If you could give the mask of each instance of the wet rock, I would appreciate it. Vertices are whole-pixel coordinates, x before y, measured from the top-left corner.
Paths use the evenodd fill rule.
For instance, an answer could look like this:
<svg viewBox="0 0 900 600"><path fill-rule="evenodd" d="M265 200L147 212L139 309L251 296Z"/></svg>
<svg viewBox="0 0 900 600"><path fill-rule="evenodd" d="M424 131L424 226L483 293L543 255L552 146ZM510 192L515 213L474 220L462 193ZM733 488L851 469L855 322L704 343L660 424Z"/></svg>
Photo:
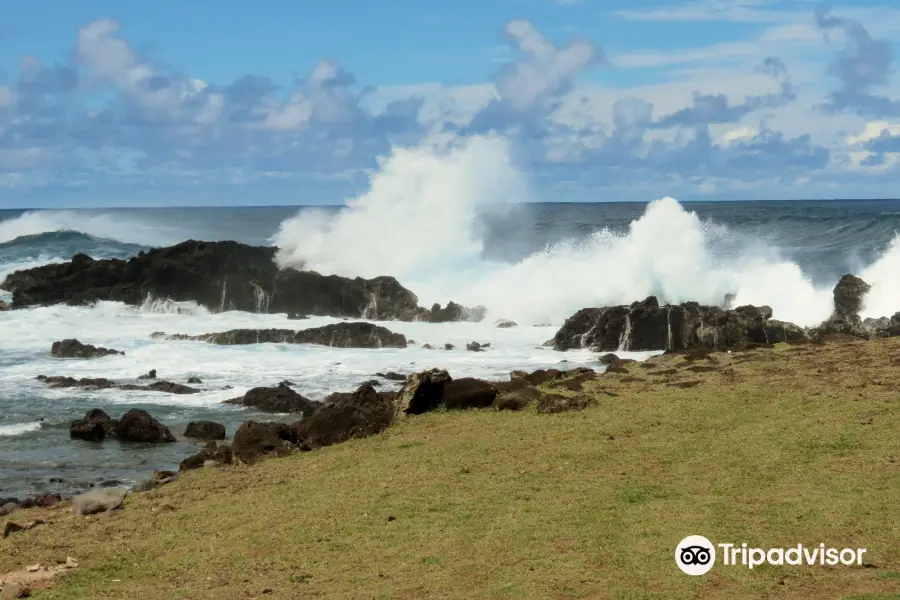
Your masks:
<svg viewBox="0 0 900 600"><path fill-rule="evenodd" d="M216 465L223 464L228 465L232 464L233 460L232 450L230 446L224 445L220 446L203 448L200 452L182 461L179 466L180 471L185 471L205 467L211 462Z"/></svg>
<svg viewBox="0 0 900 600"><path fill-rule="evenodd" d="M689 302L678 305L660 306L658 300L652 296L628 306L582 309L569 318L553 338L553 346L557 351L587 347L597 351L610 351L682 350L694 348L741 348L748 343L773 343L804 338L805 330L789 323L770 321L773 312L770 307L741 306L730 310Z"/></svg>
<svg viewBox="0 0 900 600"><path fill-rule="evenodd" d="M72 511L75 516L86 516L114 510L119 508L123 503L128 493L128 489L124 487L112 487L90 492L76 496L72 500Z"/></svg>
<svg viewBox="0 0 900 600"><path fill-rule="evenodd" d="M321 406L321 403L308 399L285 385L280 385L276 387L260 387L251 389L242 398L226 401L226 403L237 404L266 412L285 413L299 412L306 416L310 415Z"/></svg>
<svg viewBox="0 0 900 600"><path fill-rule="evenodd" d="M190 384L202 384L202 380L198 377L194 376L192 376L188 378L187 383Z"/></svg>
<svg viewBox="0 0 900 600"><path fill-rule="evenodd" d="M492 405L497 395L497 389L489 382L473 378L452 379L445 384L443 392L443 405L448 409L455 410L488 407Z"/></svg>
<svg viewBox="0 0 900 600"><path fill-rule="evenodd" d="M70 422L70 438L94 442L100 442L109 437L114 437L116 433L117 421L115 421L104 411L100 409L92 409L86 413L85 418Z"/></svg>
<svg viewBox="0 0 900 600"><path fill-rule="evenodd" d="M445 386L453 380L447 371L436 369L410 375L406 383L397 395L397 414L400 416L408 414L421 414L435 409L443 403Z"/></svg>
<svg viewBox="0 0 900 600"><path fill-rule="evenodd" d="M232 241L210 242L188 240L174 246L150 250L127 260L112 259L94 260L84 255L76 255L70 262L17 271L7 276L0 287L13 295L13 308L35 305L69 304L80 305L100 301L117 301L132 305L141 305L148 296L179 302L193 301L213 312L232 310L252 312L306 314L358 318L364 314L371 320L417 320L427 318L430 312L418 306L418 298L392 277L379 277L369 280L279 268L276 259L277 249L273 247L252 246Z"/></svg>
<svg viewBox="0 0 900 600"><path fill-rule="evenodd" d="M187 426L184 432L184 436L197 439L206 440L223 440L226 436L225 426L216 422L205 420L199 421L191 421Z"/></svg>
<svg viewBox="0 0 900 600"><path fill-rule="evenodd" d="M427 320L433 323L460 321L480 322L486 314L486 309L481 306L473 308L468 308L451 301L445 308L441 308L440 304L435 303L431 308Z"/></svg>
<svg viewBox="0 0 900 600"><path fill-rule="evenodd" d="M485 344L480 343L476 341L473 341L466 344L466 350L474 352L479 352L483 351L491 345L489 343Z"/></svg>
<svg viewBox="0 0 900 600"><path fill-rule="evenodd" d="M124 352L116 350L82 343L76 339L65 339L65 340L54 342L51 348L51 355L60 358L93 358L111 355L124 355Z"/></svg>
<svg viewBox="0 0 900 600"><path fill-rule="evenodd" d="M517 322L506 320L504 320L497 323L497 327L500 328L513 328L518 326Z"/></svg>
<svg viewBox="0 0 900 600"><path fill-rule="evenodd" d="M290 320L305 320L309 319L309 316L302 314L290 312L291 313L287 313L287 319Z"/></svg>
<svg viewBox="0 0 900 600"><path fill-rule="evenodd" d="M157 371L155 369L151 369L147 374L141 375L137 378L140 380L152 379L156 379L157 375Z"/></svg>
<svg viewBox="0 0 900 600"><path fill-rule="evenodd" d="M450 351L448 350L452 350L456 347L454 345L449 343L445 343L444 348L445 350Z"/></svg>
<svg viewBox="0 0 900 600"><path fill-rule="evenodd" d="M287 425L283 423L266 423L251 421L247 421L240 426L235 433L231 449L233 458L243 463L250 464L266 458L288 456L292 451L291 442L291 433Z"/></svg>
<svg viewBox="0 0 900 600"><path fill-rule="evenodd" d="M243 345L265 343L310 344L344 348L406 348L408 344L404 334L394 333L382 326L364 322L343 322L320 327L296 331L285 329L237 329L219 333L212 333L193 336L181 334L167 336L167 339L201 341L221 345Z"/></svg>
<svg viewBox="0 0 900 600"><path fill-rule="evenodd" d="M141 409L129 409L119 420L116 426L116 436L119 440L127 442L143 442L147 443L174 442L175 438L168 428L160 423L147 412Z"/></svg>
<svg viewBox="0 0 900 600"><path fill-rule="evenodd" d="M142 389L173 394L192 394L197 393L201 390L184 385L172 382L164 381L156 381L144 387L138 386L118 386L122 389Z"/></svg>
<svg viewBox="0 0 900 600"><path fill-rule="evenodd" d="M381 432L393 423L396 413L395 394L377 392L373 387L363 384L354 392L336 402L328 403L316 411L313 415L291 425L292 436L300 448L307 451L343 442L353 438L364 438Z"/></svg>

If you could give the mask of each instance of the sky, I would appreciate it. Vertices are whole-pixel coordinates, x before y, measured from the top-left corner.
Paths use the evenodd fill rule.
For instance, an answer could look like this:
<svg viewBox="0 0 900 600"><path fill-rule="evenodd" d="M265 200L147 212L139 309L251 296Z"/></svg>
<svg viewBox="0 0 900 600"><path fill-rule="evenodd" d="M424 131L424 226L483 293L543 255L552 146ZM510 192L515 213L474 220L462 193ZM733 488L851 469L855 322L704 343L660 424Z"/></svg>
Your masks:
<svg viewBox="0 0 900 600"><path fill-rule="evenodd" d="M534 197L542 201L648 201L668 195L683 200L886 198L900 197L900 81L893 60L900 38L900 7L888 0L826 4L804 0L697 0L689 2L605 0L392 0L378 3L367 0L258 0L254 3L158 0L152 3L103 0L8 2L0 1L0 208L199 205L341 204L364 190L381 159L397 148L451 147L470 136L491 133L507 138L516 166L528 176Z"/></svg>

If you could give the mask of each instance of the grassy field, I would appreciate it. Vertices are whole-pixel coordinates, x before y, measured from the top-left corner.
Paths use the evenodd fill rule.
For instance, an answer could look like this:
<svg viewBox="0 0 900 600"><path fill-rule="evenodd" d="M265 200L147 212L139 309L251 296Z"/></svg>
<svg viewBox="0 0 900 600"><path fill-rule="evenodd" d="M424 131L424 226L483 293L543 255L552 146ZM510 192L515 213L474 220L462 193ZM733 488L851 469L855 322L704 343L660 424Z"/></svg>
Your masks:
<svg viewBox="0 0 900 600"><path fill-rule="evenodd" d="M480 411L435 413L408 419L382 435L258 465L192 472L165 488L129 497L122 511L78 520L63 510L12 514L9 520L48 519L49 523L0 541L0 574L34 563L54 563L72 555L81 565L32 597L64 599L220 600L257 598L416 599L591 599L767 598L900 600L900 376L900 339L863 343L833 343L823 346L782 346L691 361L676 355L628 366L629 373L605 374L583 388L595 401L587 411L553 415ZM762 548L804 546L867 547L866 567L715 567L703 577L689 577L675 567L674 549L689 534Z"/></svg>

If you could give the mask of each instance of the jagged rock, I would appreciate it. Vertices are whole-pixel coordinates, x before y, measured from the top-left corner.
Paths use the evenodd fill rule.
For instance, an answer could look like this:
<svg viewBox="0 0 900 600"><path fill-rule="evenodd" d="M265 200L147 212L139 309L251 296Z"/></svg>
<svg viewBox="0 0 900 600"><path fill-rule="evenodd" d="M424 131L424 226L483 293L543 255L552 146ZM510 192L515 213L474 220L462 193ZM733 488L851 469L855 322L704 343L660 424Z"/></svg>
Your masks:
<svg viewBox="0 0 900 600"><path fill-rule="evenodd" d="M878 319L874 319L868 318L863 321L863 325L872 337L882 338L887 337L900 336L900 311L889 317L882 317Z"/></svg>
<svg viewBox="0 0 900 600"><path fill-rule="evenodd" d="M157 375L157 371L155 369L151 369L147 374L139 375L138 380L156 379Z"/></svg>
<svg viewBox="0 0 900 600"><path fill-rule="evenodd" d="M199 453L183 460L178 467L180 471L190 470L205 467L211 461L218 465L223 464L230 465L233 461L232 450L230 446L224 445L221 446L202 448Z"/></svg>
<svg viewBox="0 0 900 600"><path fill-rule="evenodd" d="M432 307L427 320L434 323L460 321L465 321L478 322L484 319L487 310L482 305L474 308L468 308L451 301L445 308L441 308L440 304L435 303Z"/></svg>
<svg viewBox="0 0 900 600"><path fill-rule="evenodd" d="M129 442L174 442L175 438L167 427L161 424L148 413L141 409L129 409L119 420L116 426L116 437L122 441Z"/></svg>
<svg viewBox="0 0 900 600"><path fill-rule="evenodd" d="M220 440L225 439L226 435L225 426L216 422L205 420L193 421L189 422L184 432L184 436L197 439L208 440Z"/></svg>
<svg viewBox="0 0 900 600"><path fill-rule="evenodd" d="M239 329L218 333L203 334L194 336L179 334L167 336L168 339L201 341L221 345L239 345L267 343L312 344L345 348L380 348L384 347L407 348L405 335L392 332L385 327L365 322L342 322L321 327L296 331L283 329Z"/></svg>
<svg viewBox="0 0 900 600"><path fill-rule="evenodd" d="M409 414L421 414L435 409L443 403L445 386L453 380L447 371L436 369L410 375L397 397L397 415L401 416Z"/></svg>
<svg viewBox="0 0 900 600"><path fill-rule="evenodd" d="M828 319L812 331L812 338L818 340L827 335L841 334L866 339L872 336L873 332L867 328L858 314L864 304L865 296L871 288L865 281L851 274L846 274L839 280L833 291L834 311Z"/></svg>
<svg viewBox="0 0 900 600"><path fill-rule="evenodd" d="M108 437L114 437L116 434L116 429L118 422L114 420L104 411L100 409L92 409L86 413L85 418L70 422L70 437L73 439L78 439L86 441L98 442L102 441Z"/></svg>
<svg viewBox="0 0 900 600"><path fill-rule="evenodd" d="M128 260L109 259L95 260L83 254L76 255L70 262L17 271L7 276L0 287L13 295L12 308L34 305L70 304L79 305L105 300L139 305L149 296L176 301L193 301L211 311L236 310L256 312L307 314L357 318L363 316L375 320L414 320L428 318L429 311L419 307L417 297L391 277L379 277L371 280L347 278L291 269L279 269L275 261L277 249L273 247L252 246L232 241L210 242L189 240L173 246L143 252Z"/></svg>
<svg viewBox="0 0 900 600"><path fill-rule="evenodd" d="M483 344L476 341L473 341L466 344L466 350L475 352L479 352L483 351L487 348L490 347L490 343L485 343Z"/></svg>
<svg viewBox="0 0 900 600"><path fill-rule="evenodd" d="M319 409L314 414L291 425L292 437L302 450L312 450L346 441L352 438L362 438L381 432L393 423L396 415L395 394L377 392L371 385L363 384L354 392L334 402L328 403Z"/></svg>
<svg viewBox="0 0 900 600"><path fill-rule="evenodd" d="M83 516L106 512L119 508L123 503L128 493L128 489L124 487L112 487L90 492L76 496L72 500L72 510L75 516Z"/></svg>
<svg viewBox="0 0 900 600"><path fill-rule="evenodd" d="M266 458L286 456L292 452L291 440L292 436L288 425L283 423L264 423L252 421L247 421L240 426L235 433L231 449L233 458L247 464L253 463Z"/></svg>
<svg viewBox="0 0 900 600"><path fill-rule="evenodd" d="M445 350L450 351L448 350L452 350L456 347L454 345L449 343L445 343L444 348Z"/></svg>
<svg viewBox="0 0 900 600"><path fill-rule="evenodd" d="M51 347L51 355L60 358L90 358L101 357L109 355L124 355L124 352L116 350L82 343L76 339L65 339L65 340L54 342Z"/></svg>
<svg viewBox="0 0 900 600"><path fill-rule="evenodd" d="M448 409L460 409L483 408L491 406L497 395L497 389L490 382L473 378L452 379L444 385L443 394L443 405Z"/></svg>
<svg viewBox="0 0 900 600"><path fill-rule="evenodd" d="M321 406L321 403L306 398L285 385L280 385L276 387L260 387L251 389L243 397L225 402L250 407L262 411L280 413L288 413L299 412L306 416L310 415Z"/></svg>
<svg viewBox="0 0 900 600"><path fill-rule="evenodd" d="M806 338L806 331L794 325L778 321L771 321L772 311L770 307L743 306L728 310L689 302L678 305L659 306L657 299L652 296L628 306L582 309L568 319L552 340L554 349L563 350L588 347L598 351L614 351L681 350L693 348L740 348L748 343L773 343Z"/></svg>
<svg viewBox="0 0 900 600"><path fill-rule="evenodd" d="M156 381L146 386L118 383L105 378L88 378L76 379L71 377L39 375L35 378L53 388L78 388L92 391L104 389L119 389L129 391L151 391L178 394L191 394L199 392L200 390L179 384L165 381Z"/></svg>

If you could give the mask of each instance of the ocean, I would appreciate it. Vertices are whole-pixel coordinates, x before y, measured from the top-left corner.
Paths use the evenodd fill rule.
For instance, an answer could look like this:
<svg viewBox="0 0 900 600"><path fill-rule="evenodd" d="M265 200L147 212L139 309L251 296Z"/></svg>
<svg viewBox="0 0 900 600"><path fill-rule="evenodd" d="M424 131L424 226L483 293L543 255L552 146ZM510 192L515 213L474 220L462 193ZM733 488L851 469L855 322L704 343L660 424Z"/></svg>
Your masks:
<svg viewBox="0 0 900 600"><path fill-rule="evenodd" d="M152 332L199 334L237 328L307 328L337 321L328 317L289 322L284 314L211 313L190 303L174 304L158 298L136 308L106 301L90 307L59 306L0 312L0 498L54 490L65 494L112 481L131 483L147 477L153 468L172 468L196 449L180 435L190 420L210 419L225 423L230 436L242 420L280 418L221 403L251 388L292 380L301 394L317 400L334 391L350 391L380 371L415 372L434 367L446 368L452 375L504 379L512 369L600 367L589 351L557 352L542 346L567 317L582 307L629 303L653 294L668 302L721 303L725 293L736 293L738 304L772 305L775 318L815 326L831 312L831 289L842 274L852 272L874 285L863 316L889 316L900 309L900 201L678 202L668 197L651 203L532 204L496 201L464 202L432 190L421 203L421 188L395 196L374 188L347 208L254 207L66 210L0 210L0 280L14 270L70 259L77 251L99 258L126 258L143 249L195 239L278 245L281 264L350 276L392 275L419 296L421 306L452 301L488 307L488 316L482 323L383 323L417 342L407 349L364 350L272 344L232 347L150 338ZM131 407L143 407L169 427L180 441L167 445L92 444L68 439L68 422L98 407L115 417ZM160 378L184 383L189 376L201 377L203 393L185 396L115 390L90 392L48 389L34 379L39 374L131 380L155 368ZM48 352L53 341L70 338L125 351L125 355L86 360L53 359ZM463 349L468 341L490 342L488 351L474 354ZM424 343L457 345L454 351L422 349ZM497 319L514 319L520 326L499 330Z"/></svg>

